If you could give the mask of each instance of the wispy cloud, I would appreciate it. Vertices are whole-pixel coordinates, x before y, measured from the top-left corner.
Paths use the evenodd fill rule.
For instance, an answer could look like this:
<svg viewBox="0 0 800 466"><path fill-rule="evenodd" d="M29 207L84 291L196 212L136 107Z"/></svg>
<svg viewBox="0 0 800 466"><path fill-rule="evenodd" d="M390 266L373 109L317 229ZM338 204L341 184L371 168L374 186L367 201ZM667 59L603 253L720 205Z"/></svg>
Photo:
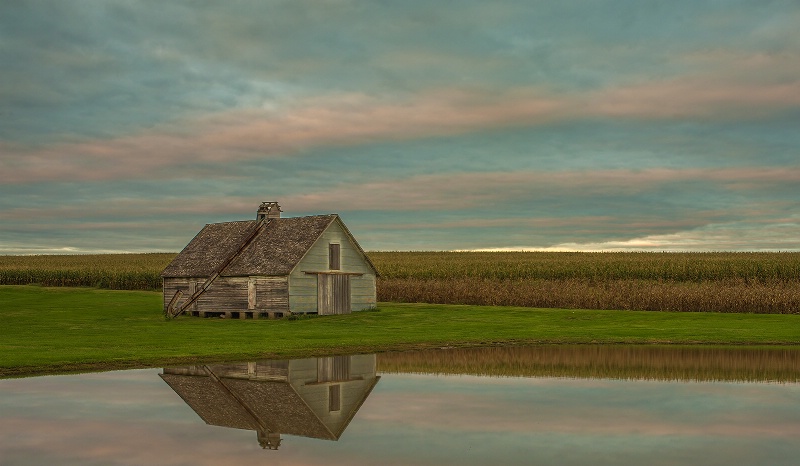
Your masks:
<svg viewBox="0 0 800 466"><path fill-rule="evenodd" d="M325 210L346 204L349 210L378 210L385 209L395 211L412 210L469 209L498 206L505 201L525 199L535 200L537 196L556 196L589 198L600 195L620 195L631 196L656 189L667 184L685 185L694 182L708 183L709 187L735 191L759 191L767 188L788 187L800 183L800 167L778 168L751 167L747 168L704 168L670 169L664 168L633 170L629 169L561 171L557 172L529 171L482 173L455 173L436 175L421 175L395 180L382 180L361 184L356 187L345 185L318 192L287 197L287 204L304 211Z"/></svg>
<svg viewBox="0 0 800 466"><path fill-rule="evenodd" d="M434 244L438 248L579 245L643 239L735 223L754 249L783 242L759 241L756 224L778 225L797 204L800 97L800 8L790 2L724 4L676 0L668 6L606 0L587 2L466 2L456 10L439 3L266 2L250 1L202 5L174 2L154 9L151 5L110 0L99 5L23 2L4 6L0 21L0 231L0 252L118 250L150 247L176 249L203 223L252 216L253 205L266 198L281 200L290 213L338 212L349 215L374 247L389 248ZM137 224L152 226L151 238L144 236Z"/></svg>
<svg viewBox="0 0 800 466"><path fill-rule="evenodd" d="M600 117L625 118L703 118L728 119L750 118L757 114L774 114L800 107L800 81L768 84L758 83L718 82L707 77L679 79L642 83L579 94L560 94L544 89L521 88L498 93L484 90L435 90L387 99L361 94L328 95L302 100L280 109L238 109L212 114L191 120L177 121L135 135L31 147L8 143L0 145L0 181L7 183L25 183L46 180L66 179L91 181L148 176L166 179L188 173L197 173L196 165L205 164L221 167L244 160L292 156L314 147L349 146L379 141L410 140L433 136L455 135L482 128L538 126L560 121Z"/></svg>
<svg viewBox="0 0 800 466"><path fill-rule="evenodd" d="M800 217L792 219L777 220L773 223L766 224L760 223L753 224L745 221L720 224L714 223L700 227L669 234L656 234L626 239L595 242L577 242L561 243L545 247L533 245L529 246L515 246L492 248L477 248L476 251L577 251L592 252L615 251L655 251L660 252L695 251L699 252L708 251L800 251L800 245L797 240L800 235Z"/></svg>

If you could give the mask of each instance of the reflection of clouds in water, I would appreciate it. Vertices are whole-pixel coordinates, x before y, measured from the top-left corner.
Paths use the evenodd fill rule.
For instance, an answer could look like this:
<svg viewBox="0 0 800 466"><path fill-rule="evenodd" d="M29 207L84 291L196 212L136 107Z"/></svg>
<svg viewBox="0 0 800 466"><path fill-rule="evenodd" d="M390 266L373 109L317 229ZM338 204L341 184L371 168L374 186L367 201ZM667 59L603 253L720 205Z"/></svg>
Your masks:
<svg viewBox="0 0 800 466"><path fill-rule="evenodd" d="M385 385L373 395L374 408L360 416L365 420L433 429L443 425L452 426L461 431L564 433L591 435L705 435L738 437L761 436L789 438L800 434L800 387L794 385L678 383L674 382L550 379L483 379L476 377L384 375ZM402 406L403 410L395 410L392 406Z"/></svg>
<svg viewBox="0 0 800 466"><path fill-rule="evenodd" d="M27 415L31 405L46 409L45 415L49 418L56 417L66 419L75 417L99 419L116 418L120 413L127 414L132 410L153 419L168 416L163 408L173 405L176 398L172 393L164 391L156 375L159 370L150 369L146 370L120 371L101 373L59 376L51 376L1 381L0 392L8 402L8 411Z"/></svg>
<svg viewBox="0 0 800 466"><path fill-rule="evenodd" d="M541 378L485 378L469 376L384 375L338 443L287 436L279 452L261 451L252 431L207 426L157 375L157 369L76 376L34 378L0 381L0 464L115 464L216 465L271 462L284 464L340 464L667 464L696 463L701 457L704 464L791 464L800 452L794 440L800 433L800 386L794 384L639 382L609 380Z"/></svg>

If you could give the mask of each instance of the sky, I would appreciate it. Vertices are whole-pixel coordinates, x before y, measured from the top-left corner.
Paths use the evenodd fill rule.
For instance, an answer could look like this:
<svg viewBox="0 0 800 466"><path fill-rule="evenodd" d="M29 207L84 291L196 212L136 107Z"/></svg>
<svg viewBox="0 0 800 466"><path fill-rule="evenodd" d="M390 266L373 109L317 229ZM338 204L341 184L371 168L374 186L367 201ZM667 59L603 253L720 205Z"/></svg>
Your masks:
<svg viewBox="0 0 800 466"><path fill-rule="evenodd" d="M266 0L215 2L193 1L42 1L0 2L0 254L180 251L205 224L254 218L261 201L279 201L286 216L338 213L365 250L585 250L800 251L800 2L759 0L430 1Z"/></svg>

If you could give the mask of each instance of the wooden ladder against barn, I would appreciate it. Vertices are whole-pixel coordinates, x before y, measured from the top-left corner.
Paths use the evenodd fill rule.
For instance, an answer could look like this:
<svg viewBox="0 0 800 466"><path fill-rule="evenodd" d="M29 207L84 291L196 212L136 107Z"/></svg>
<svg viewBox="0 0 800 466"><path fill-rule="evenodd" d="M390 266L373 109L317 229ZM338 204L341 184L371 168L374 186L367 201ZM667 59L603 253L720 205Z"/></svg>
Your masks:
<svg viewBox="0 0 800 466"><path fill-rule="evenodd" d="M211 285L220 275L223 270L250 244L269 220L267 219L260 219L257 223L236 251L235 251L224 260L203 283L184 303L179 306L177 305L183 293L181 290L177 290L175 294L170 301L167 308L167 318L173 318L178 317L186 311Z"/></svg>

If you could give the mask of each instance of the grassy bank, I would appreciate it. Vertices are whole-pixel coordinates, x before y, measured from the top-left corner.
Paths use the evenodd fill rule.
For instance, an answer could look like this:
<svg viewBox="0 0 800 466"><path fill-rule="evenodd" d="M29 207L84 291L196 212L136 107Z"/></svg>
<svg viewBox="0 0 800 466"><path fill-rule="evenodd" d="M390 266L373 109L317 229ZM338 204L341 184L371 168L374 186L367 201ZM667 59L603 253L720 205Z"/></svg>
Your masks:
<svg viewBox="0 0 800 466"><path fill-rule="evenodd" d="M377 284L379 301L565 308L764 313L787 314L800 313L800 253L599 253L501 252L479 253L457 252L370 252L369 256L382 275ZM36 283L46 286L90 286L111 289L156 290L161 288L160 272L175 254L159 254L123 254L60 256L0 256L0 284L13 285Z"/></svg>
<svg viewBox="0 0 800 466"><path fill-rule="evenodd" d="M790 345L800 345L800 316L703 313L666 313L572 310L381 303L379 311L349 315L269 321L180 318L169 322L162 318L160 292L116 291L88 288L49 288L34 286L0 286L0 318L3 322L0 343L0 376L166 365L213 360L237 360L270 357L290 357L446 346L469 346L508 343L556 343Z"/></svg>

